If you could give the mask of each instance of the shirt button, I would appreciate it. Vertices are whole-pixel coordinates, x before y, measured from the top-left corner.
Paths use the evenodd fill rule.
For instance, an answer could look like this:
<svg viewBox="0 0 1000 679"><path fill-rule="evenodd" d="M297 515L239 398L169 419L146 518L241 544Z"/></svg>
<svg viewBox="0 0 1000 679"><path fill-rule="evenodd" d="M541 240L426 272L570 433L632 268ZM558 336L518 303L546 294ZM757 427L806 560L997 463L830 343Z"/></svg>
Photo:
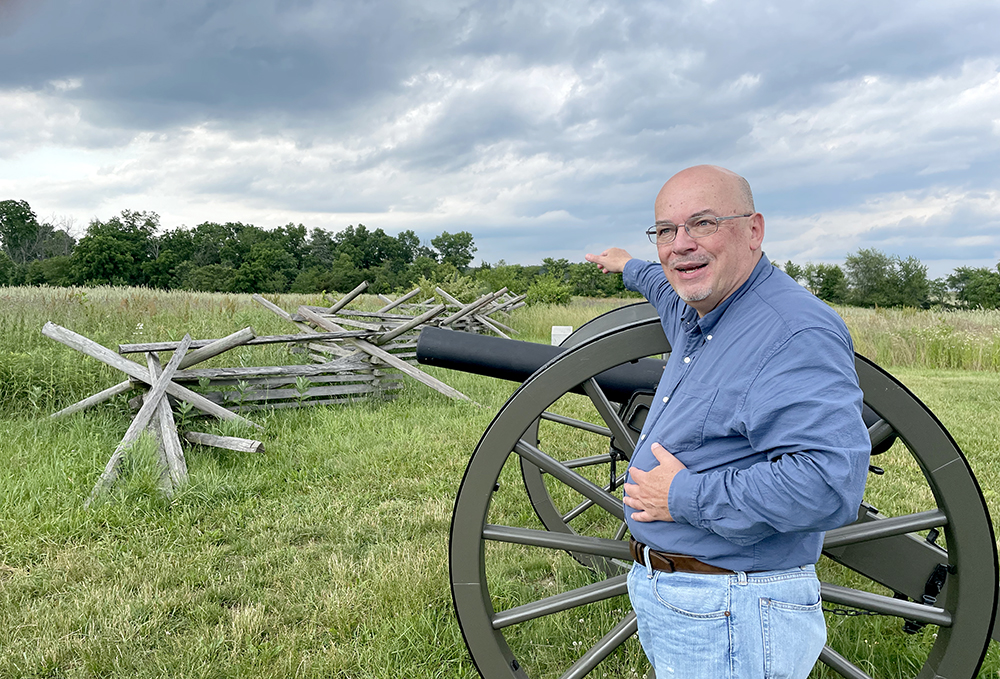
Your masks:
<svg viewBox="0 0 1000 679"><path fill-rule="evenodd" d="M662 400L663 403L667 403L669 399L669 397L668 396L664 396Z"/></svg>
<svg viewBox="0 0 1000 679"><path fill-rule="evenodd" d="M682 360L684 360L684 363L690 363L691 359L690 357L686 357Z"/></svg>
<svg viewBox="0 0 1000 679"><path fill-rule="evenodd" d="M646 436L647 435L644 434L640 435L640 440L644 440Z"/></svg>
<svg viewBox="0 0 1000 679"><path fill-rule="evenodd" d="M711 335L707 335L707 340L710 340L714 337Z"/></svg>

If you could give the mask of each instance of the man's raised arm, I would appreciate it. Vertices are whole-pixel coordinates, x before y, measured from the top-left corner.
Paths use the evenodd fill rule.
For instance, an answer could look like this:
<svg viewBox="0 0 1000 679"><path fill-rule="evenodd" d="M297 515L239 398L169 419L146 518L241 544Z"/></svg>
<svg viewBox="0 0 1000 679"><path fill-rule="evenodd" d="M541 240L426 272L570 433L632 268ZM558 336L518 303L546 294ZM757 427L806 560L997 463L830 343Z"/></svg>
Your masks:
<svg viewBox="0 0 1000 679"><path fill-rule="evenodd" d="M620 273L623 271L625 264L633 258L627 251L619 248L610 248L597 255L586 254L585 259L589 262L597 264L603 273Z"/></svg>

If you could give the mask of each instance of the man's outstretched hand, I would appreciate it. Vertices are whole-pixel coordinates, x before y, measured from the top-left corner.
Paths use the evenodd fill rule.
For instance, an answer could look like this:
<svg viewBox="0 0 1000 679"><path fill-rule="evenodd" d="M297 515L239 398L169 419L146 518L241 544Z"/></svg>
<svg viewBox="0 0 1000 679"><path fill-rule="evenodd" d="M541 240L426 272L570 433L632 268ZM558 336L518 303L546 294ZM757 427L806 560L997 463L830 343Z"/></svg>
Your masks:
<svg viewBox="0 0 1000 679"><path fill-rule="evenodd" d="M651 449L659 464L648 472L633 468L628 471L632 482L624 485L625 495L623 504L635 510L631 518L639 522L660 521L673 521L668 508L669 489L675 475L687 467L658 443L653 443Z"/></svg>
<svg viewBox="0 0 1000 679"><path fill-rule="evenodd" d="M603 273L621 273L626 263L633 258L627 251L619 248L610 248L597 255L586 254L585 259L589 262L597 264Z"/></svg>

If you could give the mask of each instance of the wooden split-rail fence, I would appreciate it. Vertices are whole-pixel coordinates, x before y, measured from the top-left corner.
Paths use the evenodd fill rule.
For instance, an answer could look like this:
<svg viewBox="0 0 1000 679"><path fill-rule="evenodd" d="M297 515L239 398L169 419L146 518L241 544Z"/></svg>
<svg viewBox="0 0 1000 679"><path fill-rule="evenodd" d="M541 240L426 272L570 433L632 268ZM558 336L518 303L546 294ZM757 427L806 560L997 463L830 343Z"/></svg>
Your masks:
<svg viewBox="0 0 1000 679"><path fill-rule="evenodd" d="M496 318L524 304L524 296L514 296L504 289L464 305L439 287L435 291L445 303L437 303L434 297L420 302L411 301L423 292L418 288L395 300L379 295L386 305L374 312L347 308L368 286L364 282L330 307L301 306L291 313L256 294L252 299L298 328L294 335L258 336L249 326L221 339L170 341L119 345L117 353L75 332L52 323L45 323L43 334L123 372L127 379L51 415L54 419L79 412L137 388L146 390L130 402L138 412L101 474L86 502L87 506L114 485L122 458L145 429L151 430L158 442L161 471L159 487L168 496L188 478L181 440L245 452L263 452L262 441L190 431L179 434L174 417L174 406L186 415L194 411L223 420L235 420L254 430L260 426L242 415L257 410L346 403L370 397L392 398L407 376L450 397L469 400L465 395L415 367L416 338L422 326L433 325L471 332L490 332L506 337L515 331ZM296 351L307 353L312 363L282 366L198 368L194 366L237 347L282 343ZM124 357L131 354L144 354L145 365ZM172 351L170 361L163 367L158 354Z"/></svg>

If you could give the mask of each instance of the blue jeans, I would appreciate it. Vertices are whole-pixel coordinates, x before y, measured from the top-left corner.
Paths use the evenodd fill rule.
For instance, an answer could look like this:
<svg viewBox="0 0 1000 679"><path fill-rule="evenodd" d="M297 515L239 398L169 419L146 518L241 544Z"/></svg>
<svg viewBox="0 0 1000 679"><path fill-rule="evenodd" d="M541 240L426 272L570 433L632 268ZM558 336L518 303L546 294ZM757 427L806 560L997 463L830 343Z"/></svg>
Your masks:
<svg viewBox="0 0 1000 679"><path fill-rule="evenodd" d="M819 594L819 584L812 566L749 574L740 572L730 575L657 572L635 562L628 576L628 591L637 617L640 642L659 679L804 679L813 667L826 640L826 627Z"/></svg>

